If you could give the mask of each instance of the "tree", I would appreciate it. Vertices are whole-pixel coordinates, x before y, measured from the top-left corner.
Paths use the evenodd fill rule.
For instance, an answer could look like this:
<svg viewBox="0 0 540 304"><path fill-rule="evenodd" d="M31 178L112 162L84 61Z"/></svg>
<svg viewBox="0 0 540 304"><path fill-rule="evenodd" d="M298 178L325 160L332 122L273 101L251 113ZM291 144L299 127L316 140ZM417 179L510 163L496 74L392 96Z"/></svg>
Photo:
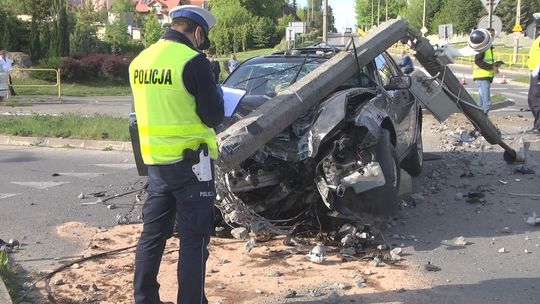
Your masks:
<svg viewBox="0 0 540 304"><path fill-rule="evenodd" d="M163 36L163 28L157 19L155 14L152 10L149 14L145 25L144 40L145 47L147 47L156 42Z"/></svg>
<svg viewBox="0 0 540 304"><path fill-rule="evenodd" d="M210 33L210 39L214 46L217 53L237 52L242 47L249 44L250 35L250 31L245 31L252 28L249 25L254 19L251 13L246 8L241 5L240 0L211 0L211 7L212 13L217 17L217 23L214 28ZM249 43L244 43L245 40Z"/></svg>
<svg viewBox="0 0 540 304"><path fill-rule="evenodd" d="M423 8L424 0L411 0L409 4L406 8L403 8L399 14L407 20L412 28L420 29L422 28L423 14ZM430 33L438 33L438 24L434 24L433 20L435 16L441 9L446 0L431 0L426 2L426 28L436 28L436 30Z"/></svg>
<svg viewBox="0 0 540 304"><path fill-rule="evenodd" d="M30 55L31 59L33 62L37 62L41 57L42 56L42 52L40 40L40 33L38 29L38 21L33 16L31 23L31 31L30 36L31 34L30 49Z"/></svg>
<svg viewBox="0 0 540 304"><path fill-rule="evenodd" d="M65 0L55 0L59 2L58 5L59 7L57 21L57 35L56 39L58 44L58 55L61 57L69 55L70 51L69 52L70 45L69 41L68 20L66 8L66 4Z"/></svg>
<svg viewBox="0 0 540 304"><path fill-rule="evenodd" d="M507 33L512 32L513 27L516 23L516 0L501 0L496 9L494 13L501 18L503 27L502 26L502 31ZM526 26L527 26L533 22L532 13L540 11L540 1L536 0L521 0L521 17L520 24L525 31Z"/></svg>
<svg viewBox="0 0 540 304"><path fill-rule="evenodd" d="M106 27L105 37L105 41L111 44L113 53L117 53L121 50L121 45L127 44L130 38L130 37L127 31L128 29L128 24L126 14L134 11L134 8L130 0L116 0L111 7L112 21L109 21Z"/></svg>
<svg viewBox="0 0 540 304"><path fill-rule="evenodd" d="M132 1L130 0L118 0L114 1L111 7L111 12L117 14L122 13L135 12L135 8Z"/></svg>
<svg viewBox="0 0 540 304"><path fill-rule="evenodd" d="M99 13L94 11L92 7L88 6L82 6L77 9L76 14L76 23L74 32L71 34L70 45L70 50L71 54L84 55L94 53L98 51L99 40L97 37L97 25L96 25L100 18Z"/></svg>
<svg viewBox="0 0 540 304"><path fill-rule="evenodd" d="M254 47L259 48L271 47L275 44L275 40L276 28L274 22L270 18L266 17L259 17L254 25L252 36Z"/></svg>
<svg viewBox="0 0 540 304"><path fill-rule="evenodd" d="M7 16L4 20L3 28L4 28L2 40L2 48L9 50L13 50L13 46L15 42L12 33L12 24L13 24L11 16Z"/></svg>
<svg viewBox="0 0 540 304"><path fill-rule="evenodd" d="M370 28L372 24L377 26L377 21L385 21L386 17L386 5L388 5L388 18L390 19L395 18L403 12L407 7L407 0L360 0L356 0L356 4L355 8L358 27L363 28ZM419 11L421 15L423 7L421 6ZM413 3L419 1L412 0L410 6ZM380 4L380 7L377 6Z"/></svg>
<svg viewBox="0 0 540 304"><path fill-rule="evenodd" d="M285 2L277 0L240 0L240 4L252 14L259 17L265 17L276 18L280 15L280 11Z"/></svg>
<svg viewBox="0 0 540 304"><path fill-rule="evenodd" d="M480 14L483 8L480 0L447 0L440 11L436 13L432 23L430 25L432 32L438 32L438 25L449 23L453 24L454 32L459 33L468 33L477 25Z"/></svg>

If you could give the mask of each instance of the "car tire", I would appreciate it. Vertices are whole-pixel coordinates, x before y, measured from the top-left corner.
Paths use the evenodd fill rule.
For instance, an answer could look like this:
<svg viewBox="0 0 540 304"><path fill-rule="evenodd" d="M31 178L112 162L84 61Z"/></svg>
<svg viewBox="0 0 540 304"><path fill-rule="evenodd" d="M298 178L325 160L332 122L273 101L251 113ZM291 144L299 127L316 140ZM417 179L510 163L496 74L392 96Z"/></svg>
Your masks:
<svg viewBox="0 0 540 304"><path fill-rule="evenodd" d="M421 119L417 129L415 141L408 155L403 162L402 166L405 171L410 175L414 177L420 175L423 167L423 144L421 131L422 129Z"/></svg>
<svg viewBox="0 0 540 304"><path fill-rule="evenodd" d="M394 146L391 141L390 133L387 129L382 129L381 134L375 148L375 154L376 160L379 164L384 175L386 182L383 186L378 187L356 195L356 203L347 205L349 209L355 213L365 213L376 216L386 217L395 215L398 210L398 192L400 183L401 171L399 159Z"/></svg>

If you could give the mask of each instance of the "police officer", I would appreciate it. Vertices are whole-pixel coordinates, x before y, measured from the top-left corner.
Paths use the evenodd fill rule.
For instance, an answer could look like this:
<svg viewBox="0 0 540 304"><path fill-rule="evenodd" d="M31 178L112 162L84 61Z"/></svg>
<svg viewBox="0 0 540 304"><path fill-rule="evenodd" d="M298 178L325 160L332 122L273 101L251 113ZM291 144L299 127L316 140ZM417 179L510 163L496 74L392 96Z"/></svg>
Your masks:
<svg viewBox="0 0 540 304"><path fill-rule="evenodd" d="M473 80L476 84L478 89L478 105L482 107L483 111L487 114L491 107L490 86L493 81L494 75L496 73L498 73L498 68L495 64L493 53L493 47L490 47L489 49L475 56L475 64L473 70ZM494 38L495 32L493 29L489 28L488 30Z"/></svg>
<svg viewBox="0 0 540 304"><path fill-rule="evenodd" d="M206 9L190 5L183 5L170 10L171 26L162 39L139 54L130 65L130 82L134 98L142 156L148 167L148 197L142 209L144 226L136 249L135 264L134 291L135 303L154 304L160 303L157 276L166 241L176 218L179 226L180 248L178 268L177 272L179 285L177 303L184 304L207 303L204 290L206 261L209 254L207 249L214 218L215 188L213 178L213 162L217 157L216 135L213 128L222 122L224 116L223 101L215 82L209 62L200 51L209 47L208 34L217 19Z"/></svg>
<svg viewBox="0 0 540 304"><path fill-rule="evenodd" d="M531 134L540 134L540 65L540 35L538 35L531 46L529 52L528 67L531 72L531 77L530 86L528 94L528 103L534 118L534 123L532 129L526 131L526 133ZM538 29L540 26L540 13L536 13L533 16ZM536 30L534 34L538 34L538 30Z"/></svg>

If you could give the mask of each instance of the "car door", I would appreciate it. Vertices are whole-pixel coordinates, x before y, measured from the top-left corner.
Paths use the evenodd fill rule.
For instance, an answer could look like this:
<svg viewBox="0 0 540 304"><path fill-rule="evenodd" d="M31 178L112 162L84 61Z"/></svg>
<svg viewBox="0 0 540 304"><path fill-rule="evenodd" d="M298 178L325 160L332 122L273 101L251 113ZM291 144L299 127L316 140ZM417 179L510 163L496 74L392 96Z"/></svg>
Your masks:
<svg viewBox="0 0 540 304"><path fill-rule="evenodd" d="M397 140L397 145L396 149L401 160L404 157L413 140L414 123L416 119L415 103L411 95L407 89L401 89L397 90L386 90L389 97L387 110L389 115L392 119L396 130ZM382 85L386 87L390 84L390 77L401 76L401 72L395 63L385 52L375 58L375 63Z"/></svg>

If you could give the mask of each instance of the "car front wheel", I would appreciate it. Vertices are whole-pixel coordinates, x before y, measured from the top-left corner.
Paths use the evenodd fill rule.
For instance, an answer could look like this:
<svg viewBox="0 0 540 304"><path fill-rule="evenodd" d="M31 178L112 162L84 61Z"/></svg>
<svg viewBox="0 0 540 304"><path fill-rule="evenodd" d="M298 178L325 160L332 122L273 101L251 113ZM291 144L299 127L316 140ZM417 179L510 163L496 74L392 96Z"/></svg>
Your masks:
<svg viewBox="0 0 540 304"><path fill-rule="evenodd" d="M417 131L415 141L408 156L405 159L402 165L403 169L412 176L417 176L421 173L423 166L423 146L421 130L421 124L420 122Z"/></svg>

